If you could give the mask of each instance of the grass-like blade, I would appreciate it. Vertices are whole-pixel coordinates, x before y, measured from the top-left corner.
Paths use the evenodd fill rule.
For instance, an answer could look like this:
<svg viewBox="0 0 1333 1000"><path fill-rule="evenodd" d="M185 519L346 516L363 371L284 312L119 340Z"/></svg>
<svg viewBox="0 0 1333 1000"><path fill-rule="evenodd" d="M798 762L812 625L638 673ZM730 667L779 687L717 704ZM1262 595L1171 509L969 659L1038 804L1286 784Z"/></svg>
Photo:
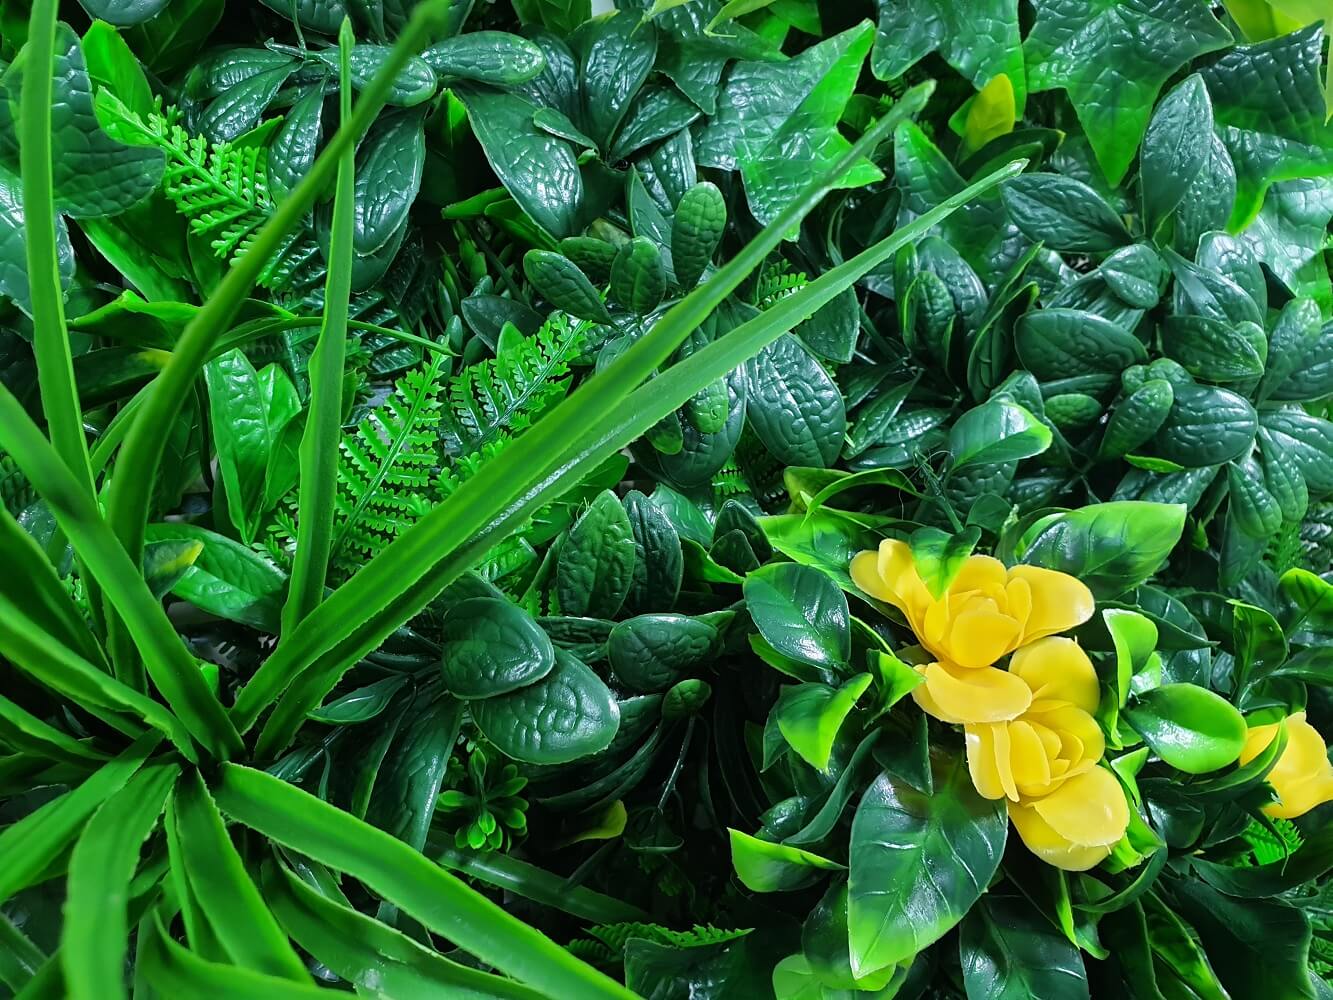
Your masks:
<svg viewBox="0 0 1333 1000"><path fill-rule="evenodd" d="M611 417L626 395L651 374L812 210L837 180L874 147L905 113L923 103L931 88L923 87L910 91L823 176L815 178L799 196L741 252L676 305L612 364L592 377L507 448L499 460L488 463L336 591L297 629L284 639L238 696L232 716L241 732L249 728L263 711L302 671L411 588L448 552L487 529L498 514L544 485L568 444ZM295 719L313 708L324 693L324 670L293 692L282 717L268 724L274 736L261 739L261 754L279 750L290 737Z"/></svg>
<svg viewBox="0 0 1333 1000"><path fill-rule="evenodd" d="M172 796L171 811L188 881L194 897L229 958L238 965L266 975L285 978L299 983L310 983L310 976L251 880L208 791L197 771L183 777Z"/></svg>
<svg viewBox="0 0 1333 1000"><path fill-rule="evenodd" d="M33 349L37 364L41 403L53 445L78 487L90 498L95 492L65 321L57 252L52 147L53 70L58 7L57 0L34 0L31 9L20 99L19 150L27 266L33 325Z"/></svg>
<svg viewBox="0 0 1333 1000"><path fill-rule="evenodd" d="M458 850L452 847L427 844L427 853L444 866L497 888L526 898L596 924L631 922L651 922L652 916L637 907L582 886L570 886L566 879L522 860L498 852L486 854Z"/></svg>
<svg viewBox="0 0 1333 1000"><path fill-rule="evenodd" d="M159 764L141 769L122 790L107 800L89 820L71 855L60 950L63 963L66 992L70 1000L116 1000L127 995L122 982L128 939L128 907L131 884L143 845L157 824L167 796L180 771L176 764Z"/></svg>
<svg viewBox="0 0 1333 1000"><path fill-rule="evenodd" d="M214 793L220 808L234 819L285 846L351 876L429 928L484 961L553 998L633 1000L633 994L471 888L402 841L269 774L244 766L224 764Z"/></svg>
<svg viewBox="0 0 1333 1000"><path fill-rule="evenodd" d="M314 986L203 959L169 938L159 918L153 916L142 925L140 934L147 934L139 952L139 965L147 981L161 996L181 1000L327 1000L329 993Z"/></svg>
<svg viewBox="0 0 1333 1000"><path fill-rule="evenodd" d="M83 490L7 387L0 386L0 443L43 498L89 574L100 587L126 626L157 689L187 729L214 757L225 759L241 747L241 741L224 710L206 683L195 660L158 601L145 584L140 571L104 521L94 499Z"/></svg>
<svg viewBox="0 0 1333 1000"><path fill-rule="evenodd" d="M50 725L0 694L0 738L14 750L38 754L54 760L85 765L105 761L108 755L98 751Z"/></svg>
<svg viewBox="0 0 1333 1000"><path fill-rule="evenodd" d="M38 971L46 960L44 953L2 913L0 913L0 983L15 993L23 988Z"/></svg>
<svg viewBox="0 0 1333 1000"><path fill-rule="evenodd" d="M120 713L129 713L169 738L182 754L193 760L196 752L189 733L178 719L159 704L86 661L42 630L41 626L26 617L22 608L0 595L0 655L48 688L69 698L128 736L142 736L142 728L120 717Z"/></svg>
<svg viewBox="0 0 1333 1000"><path fill-rule="evenodd" d="M318 340L309 363L310 401L307 421L300 445L297 538L287 599L282 614L282 632L288 632L318 605L323 596L332 542L342 410L342 388L354 249L355 207L355 149L349 144L340 158L336 180L323 320ZM351 84L350 55L354 41L350 20L344 20L340 36L340 121L347 122L351 116Z"/></svg>
<svg viewBox="0 0 1333 1000"><path fill-rule="evenodd" d="M262 877L265 896L285 930L313 957L345 979L362 989L400 998L440 996L458 1000L542 1000L544 995L525 985L461 965L438 954L394 928L321 894L283 866L267 865Z"/></svg>
<svg viewBox="0 0 1333 1000"><path fill-rule="evenodd" d="M59 857L80 832L89 816L109 797L119 791L139 769L160 741L158 733L150 733L142 737L76 787L45 804L0 832L0 856L5 862L0 868L0 903L42 876L49 865Z"/></svg>
<svg viewBox="0 0 1333 1000"><path fill-rule="evenodd" d="M6 567L6 572L0 576L0 591L16 604L21 604L31 618L51 636L84 658L100 666L105 666L104 655L40 545L15 519L4 506L0 504L0 563Z"/></svg>
<svg viewBox="0 0 1333 1000"><path fill-rule="evenodd" d="M168 859L167 878L171 891L171 899L179 913L189 947L197 955L205 960L226 963L226 952L199 904L188 876L183 843L174 808L166 808L164 820ZM144 946L141 938L139 946Z"/></svg>

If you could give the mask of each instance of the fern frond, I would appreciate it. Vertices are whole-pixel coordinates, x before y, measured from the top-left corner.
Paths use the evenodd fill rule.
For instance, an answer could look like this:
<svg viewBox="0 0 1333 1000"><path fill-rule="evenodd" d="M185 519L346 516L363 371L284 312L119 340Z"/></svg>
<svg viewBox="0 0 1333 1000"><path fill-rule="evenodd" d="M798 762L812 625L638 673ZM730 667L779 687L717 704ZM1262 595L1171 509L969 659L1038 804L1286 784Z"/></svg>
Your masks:
<svg viewBox="0 0 1333 1000"><path fill-rule="evenodd" d="M275 201L269 186L266 148L255 146L238 147L229 143L212 144L204 136L193 136L180 124L181 114L176 108L157 108L144 119L106 90L98 94L99 108L114 120L117 136L160 149L165 157L163 191L197 234L205 238L219 258L230 261L249 249L256 233L273 213ZM287 238L260 275L260 284L272 290L317 285L324 270L318 245L307 229L301 229Z"/></svg>
<svg viewBox="0 0 1333 1000"><path fill-rule="evenodd" d="M661 944L684 948L724 943L750 934L750 929L727 930L704 925L696 925L689 931L676 931L658 924L631 922L593 926L587 932L615 953L622 953L628 941L632 939L645 939Z"/></svg>
<svg viewBox="0 0 1333 1000"><path fill-rule="evenodd" d="M445 355L433 353L424 365L405 374L385 401L363 418L354 431L344 434L340 447L332 561L334 572L346 577L383 549L407 527L425 514L439 495L440 472L437 445L442 403L440 398L447 362Z"/></svg>
<svg viewBox="0 0 1333 1000"><path fill-rule="evenodd" d="M479 362L463 370L450 386L447 413L441 427L445 453L457 457L477 452L503 432L516 433L525 429L568 392L570 363L579 356L592 324L581 322L563 313L553 313L534 336L515 341L498 357Z"/></svg>
<svg viewBox="0 0 1333 1000"><path fill-rule="evenodd" d="M781 299L805 286L808 282L805 272L793 273L790 264L784 261L766 264L756 283L755 298L756 305L761 311L766 310Z"/></svg>
<svg viewBox="0 0 1333 1000"><path fill-rule="evenodd" d="M601 942L584 938L569 941L565 948L573 956L591 964L601 966L606 966L614 964L619 960L619 956Z"/></svg>

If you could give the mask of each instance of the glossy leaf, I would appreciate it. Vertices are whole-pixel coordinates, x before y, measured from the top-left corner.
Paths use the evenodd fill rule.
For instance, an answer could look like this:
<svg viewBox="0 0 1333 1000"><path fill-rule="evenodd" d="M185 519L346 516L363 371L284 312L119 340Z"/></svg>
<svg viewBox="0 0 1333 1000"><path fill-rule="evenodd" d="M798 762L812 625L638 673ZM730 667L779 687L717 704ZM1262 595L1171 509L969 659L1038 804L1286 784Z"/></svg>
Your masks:
<svg viewBox="0 0 1333 1000"><path fill-rule="evenodd" d="M514 759L539 764L562 763L595 753L609 745L619 725L619 709L610 691L591 669L568 653L558 649L555 656L555 667L541 680L512 692L478 701L470 707L473 720L492 743Z"/></svg>
<svg viewBox="0 0 1333 1000"><path fill-rule="evenodd" d="M851 827L848 922L853 973L864 974L907 959L955 926L985 891L1003 852L1008 827L1003 803L982 799L974 790L962 758L940 755L931 758L934 792L928 796L887 772L880 775L864 794Z"/></svg>
<svg viewBox="0 0 1333 1000"><path fill-rule="evenodd" d="M449 691L460 698L486 698L508 692L535 682L547 675L555 665L555 652L545 632L519 608L501 599L473 598L452 606L446 615L441 642L444 676Z"/></svg>
<svg viewBox="0 0 1333 1000"><path fill-rule="evenodd" d="M1158 756L1174 767L1189 774L1200 774L1219 769L1235 761L1243 746L1246 734L1245 722L1239 712L1218 694L1192 684L1168 684L1147 691L1137 697L1125 711L1125 717Z"/></svg>
<svg viewBox="0 0 1333 1000"><path fill-rule="evenodd" d="M823 684L808 683L784 687L772 712L781 735L801 757L818 770L827 772L834 743L844 722L872 681L872 675L858 674L836 689Z"/></svg>
<svg viewBox="0 0 1333 1000"><path fill-rule="evenodd" d="M846 598L827 575L810 567L787 563L777 563L757 570L746 578L744 592L749 613L761 635L780 653L816 667L835 668L846 662L852 650Z"/></svg>

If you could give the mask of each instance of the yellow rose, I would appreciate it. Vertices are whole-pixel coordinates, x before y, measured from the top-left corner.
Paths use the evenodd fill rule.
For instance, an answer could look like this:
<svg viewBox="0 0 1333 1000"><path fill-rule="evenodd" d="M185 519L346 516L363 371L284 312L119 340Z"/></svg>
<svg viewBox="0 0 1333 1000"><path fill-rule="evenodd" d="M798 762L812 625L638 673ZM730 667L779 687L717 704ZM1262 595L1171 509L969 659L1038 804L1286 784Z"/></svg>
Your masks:
<svg viewBox="0 0 1333 1000"><path fill-rule="evenodd" d="M1130 818L1129 809L1124 793L1115 777L1104 768L1094 767L1068 779L1047 796L1009 806L1009 816L1026 847L1047 863L1068 871L1086 871L1104 860L1124 834Z"/></svg>
<svg viewBox="0 0 1333 1000"><path fill-rule="evenodd" d="M1094 611L1094 598L1086 586L1066 573L1030 566L1005 567L999 560L988 556L970 556L940 599L934 599L918 574L910 547L897 539L885 539L876 551L858 553L849 570L854 583L864 592L901 609L922 646L944 663L971 669L984 669L1028 642L1066 630L1089 619Z"/></svg>
<svg viewBox="0 0 1333 1000"><path fill-rule="evenodd" d="M1297 712L1287 718L1287 746L1266 779L1276 791L1280 801L1264 807L1265 813L1276 818L1295 818L1328 801L1333 801L1333 766L1328 759L1325 741L1316 729L1308 723L1304 712ZM1239 758L1239 764L1244 765L1261 753L1276 736L1279 727L1277 723L1251 727Z"/></svg>
<svg viewBox="0 0 1333 1000"><path fill-rule="evenodd" d="M970 722L965 726L967 759L973 782L979 793L989 799L1007 798L1016 803L1050 795L1066 781L1093 769L1104 753L1104 737L1093 715L1100 697L1095 669L1084 651L1072 639L1048 636L1020 649L1012 656L1008 675L1029 689L1031 702L1020 716L1008 721ZM974 696L984 698L984 691Z"/></svg>

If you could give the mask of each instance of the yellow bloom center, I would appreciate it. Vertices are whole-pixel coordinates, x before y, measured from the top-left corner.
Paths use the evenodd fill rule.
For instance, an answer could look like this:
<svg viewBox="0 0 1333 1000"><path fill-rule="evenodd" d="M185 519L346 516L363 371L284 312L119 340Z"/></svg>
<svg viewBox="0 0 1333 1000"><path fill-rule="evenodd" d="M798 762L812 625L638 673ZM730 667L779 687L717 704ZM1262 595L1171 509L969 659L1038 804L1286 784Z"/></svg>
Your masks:
<svg viewBox="0 0 1333 1000"><path fill-rule="evenodd" d="M1015 652L1008 675L1031 690L1031 703L1021 716L1009 721L968 723L965 727L968 764L976 788L985 797L995 799L1005 797L1015 802L1048 795L1070 778L1092 769L1104 754L1104 737L1093 715L1099 702L1096 673L1085 652L1071 639L1049 636Z"/></svg>

